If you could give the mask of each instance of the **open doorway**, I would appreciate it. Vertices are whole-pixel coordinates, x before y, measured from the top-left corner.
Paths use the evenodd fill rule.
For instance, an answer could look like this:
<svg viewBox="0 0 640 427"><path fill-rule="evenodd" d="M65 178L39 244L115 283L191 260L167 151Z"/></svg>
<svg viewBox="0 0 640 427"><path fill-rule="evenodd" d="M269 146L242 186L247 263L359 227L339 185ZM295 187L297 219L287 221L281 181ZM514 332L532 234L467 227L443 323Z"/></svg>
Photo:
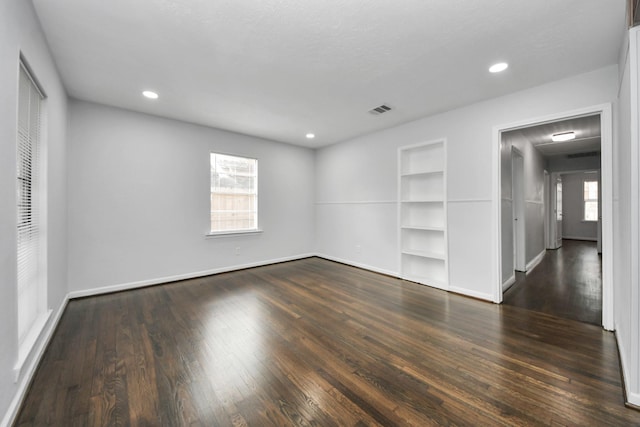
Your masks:
<svg viewBox="0 0 640 427"><path fill-rule="evenodd" d="M563 247L562 236L566 236L563 200L566 196L566 187L563 183L563 173L597 172L599 209L597 217L597 233L593 247L601 276L601 319L598 323L609 330L613 328L611 239L612 235L612 161L611 108L609 104L576 111L529 120L518 123L494 128L494 152L497 159L494 178L496 227L498 231L497 252L498 265L495 301L502 302L504 293L516 282L517 275L532 271L545 257L546 249ZM574 139L560 143L551 140L551 135L566 133L574 131ZM519 230L518 204L524 197L524 231ZM524 191L518 189L519 158L518 153L522 155L524 186ZM518 248L524 246L525 261L518 259ZM595 247L602 248L602 268L596 251ZM521 235L525 243L518 240ZM597 128L597 134L591 132ZM598 165L594 167L597 158Z"/></svg>

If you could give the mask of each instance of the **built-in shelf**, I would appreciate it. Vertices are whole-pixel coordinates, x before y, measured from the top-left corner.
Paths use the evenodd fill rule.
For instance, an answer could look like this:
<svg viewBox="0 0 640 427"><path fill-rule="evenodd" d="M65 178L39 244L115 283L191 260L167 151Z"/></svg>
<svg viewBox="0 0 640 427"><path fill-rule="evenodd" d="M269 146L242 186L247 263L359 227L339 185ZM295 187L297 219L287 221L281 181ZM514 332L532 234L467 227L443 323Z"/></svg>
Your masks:
<svg viewBox="0 0 640 427"><path fill-rule="evenodd" d="M400 260L401 274L404 279L442 289L448 289L448 262L446 212L446 153L444 141L437 141L401 148L399 152L399 182Z"/></svg>
<svg viewBox="0 0 640 427"><path fill-rule="evenodd" d="M402 224L401 229L421 230L430 231L444 231L444 227L431 227L412 225L403 225Z"/></svg>
<svg viewBox="0 0 640 427"><path fill-rule="evenodd" d="M436 252L435 251L417 250L403 250L402 253L404 254L428 258L439 259L444 260L445 258L445 254Z"/></svg>
<svg viewBox="0 0 640 427"><path fill-rule="evenodd" d="M403 177L411 177L420 176L435 175L442 174L445 172L442 170L433 170L431 171L414 172L404 173L400 175Z"/></svg>

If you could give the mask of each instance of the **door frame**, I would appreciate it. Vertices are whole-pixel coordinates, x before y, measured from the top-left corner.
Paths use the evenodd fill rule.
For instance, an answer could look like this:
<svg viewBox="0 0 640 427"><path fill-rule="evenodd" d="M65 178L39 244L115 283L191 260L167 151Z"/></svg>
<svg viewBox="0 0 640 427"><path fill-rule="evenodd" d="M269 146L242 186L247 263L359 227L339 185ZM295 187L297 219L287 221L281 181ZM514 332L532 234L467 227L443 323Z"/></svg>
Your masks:
<svg viewBox="0 0 640 427"><path fill-rule="evenodd" d="M563 232L562 227L558 228L558 223L562 223L563 219L558 220L558 183L560 183L561 193L562 191L562 176L565 172L551 172L550 190L551 198L550 197L551 214L550 218L551 222L550 249L554 250L559 249L562 245L562 236Z"/></svg>
<svg viewBox="0 0 640 427"><path fill-rule="evenodd" d="M607 330L614 330L613 309L613 136L612 109L611 102L578 109L532 118L508 124L493 126L493 146L492 161L493 167L492 188L493 252L492 275L494 284L493 297L493 302L502 303L503 295L501 279L502 262L501 223L501 161L500 154L502 133L513 130L539 124L558 121L574 117L594 115L599 114L601 125L601 173L602 201L602 282L602 327Z"/></svg>
<svg viewBox="0 0 640 427"><path fill-rule="evenodd" d="M545 250L550 249L550 244L551 240L550 235L551 231L550 224L551 213L550 192L550 176L549 172L545 168L544 173L543 195L544 207L544 244Z"/></svg>
<svg viewBox="0 0 640 427"><path fill-rule="evenodd" d="M512 180L511 184L512 194L513 243L513 261L514 271L526 272L526 224L525 191L524 157L523 153L515 147L511 146L511 176Z"/></svg>

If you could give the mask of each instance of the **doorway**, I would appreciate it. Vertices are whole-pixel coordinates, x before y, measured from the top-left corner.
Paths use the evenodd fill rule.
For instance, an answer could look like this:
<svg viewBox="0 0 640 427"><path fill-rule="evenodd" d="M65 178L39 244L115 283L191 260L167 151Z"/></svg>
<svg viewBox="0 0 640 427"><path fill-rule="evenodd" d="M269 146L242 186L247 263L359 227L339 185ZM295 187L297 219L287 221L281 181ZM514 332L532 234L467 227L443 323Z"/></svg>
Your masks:
<svg viewBox="0 0 640 427"><path fill-rule="evenodd" d="M516 193L512 193L512 198L505 197L503 175L515 173L510 167L505 173L505 163L503 134L538 125L549 124L565 120L590 116L597 116L600 128L601 166L602 266L602 326L608 330L613 330L612 267L612 241L613 237L612 212L613 199L612 194L612 116L610 103L583 109L547 116L535 118L516 123L494 127L494 176L493 180L494 198L494 226L496 231L494 275L495 279L494 302L499 303L503 301L503 292L509 279L509 266L512 253L516 254L515 247L517 236L509 236L518 232L514 227L504 228L505 223L511 224L513 218L507 218L515 215ZM546 204L558 194L557 187L562 193L562 185L556 187L556 191L544 197L541 183L539 200L526 200L525 217L530 212L540 212L539 235L540 242L532 244L525 242L525 250L537 245L544 249L548 246L544 241L557 245L562 243L556 234L555 242L550 238L551 232L546 235L544 223ZM544 253L536 254L537 249L532 249L525 259L531 266L543 259ZM548 222L546 230L562 226L559 214L555 211L556 221ZM525 179L528 175L527 166L527 153L524 153ZM544 175L540 171L540 181L544 181ZM530 236L525 228L525 239ZM511 209L506 208L509 203L513 204ZM554 176L548 180L553 182ZM517 259L512 265L519 263ZM515 182L513 177L510 182Z"/></svg>

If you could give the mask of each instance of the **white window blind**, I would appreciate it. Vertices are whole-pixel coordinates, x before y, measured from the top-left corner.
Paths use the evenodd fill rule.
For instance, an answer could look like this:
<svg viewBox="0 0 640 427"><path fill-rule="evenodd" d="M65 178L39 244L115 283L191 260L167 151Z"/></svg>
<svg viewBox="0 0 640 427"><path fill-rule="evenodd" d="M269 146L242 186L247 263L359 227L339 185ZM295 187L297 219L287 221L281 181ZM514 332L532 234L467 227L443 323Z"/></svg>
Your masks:
<svg viewBox="0 0 640 427"><path fill-rule="evenodd" d="M42 316L46 314L46 286L43 269L41 223L41 167L40 150L43 95L24 66L21 63L19 82L17 145L17 181L16 185L17 199L17 294L18 336L20 359L24 357L24 353L29 350L39 331Z"/></svg>
<svg viewBox="0 0 640 427"><path fill-rule="evenodd" d="M211 233L225 233L258 230L258 165L256 159L228 155L215 153L211 153L210 157L211 173Z"/></svg>

